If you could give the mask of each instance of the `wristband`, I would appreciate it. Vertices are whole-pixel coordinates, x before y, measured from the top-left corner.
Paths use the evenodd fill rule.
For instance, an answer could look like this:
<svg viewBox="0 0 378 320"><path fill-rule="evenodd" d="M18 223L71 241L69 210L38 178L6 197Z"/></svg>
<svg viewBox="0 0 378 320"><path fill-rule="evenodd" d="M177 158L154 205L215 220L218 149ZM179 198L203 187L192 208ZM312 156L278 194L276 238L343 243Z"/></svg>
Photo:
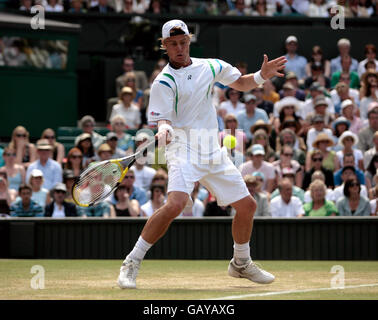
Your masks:
<svg viewBox="0 0 378 320"><path fill-rule="evenodd" d="M261 70L257 71L259 72L254 73L254 81L259 85L263 84L266 80L262 78L261 74Z"/></svg>
<svg viewBox="0 0 378 320"><path fill-rule="evenodd" d="M170 125L166 123L165 123L161 125L160 124L158 131L159 132L164 131L162 130L167 130L172 137L174 136L174 130L171 125Z"/></svg>

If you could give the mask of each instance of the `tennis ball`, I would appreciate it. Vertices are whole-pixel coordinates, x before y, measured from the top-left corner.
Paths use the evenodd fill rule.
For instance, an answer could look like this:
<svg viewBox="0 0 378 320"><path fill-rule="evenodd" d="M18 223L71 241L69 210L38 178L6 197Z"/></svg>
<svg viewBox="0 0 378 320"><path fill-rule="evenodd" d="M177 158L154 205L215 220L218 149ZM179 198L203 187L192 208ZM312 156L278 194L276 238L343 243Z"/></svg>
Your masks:
<svg viewBox="0 0 378 320"><path fill-rule="evenodd" d="M234 149L236 146L236 144L237 142L235 137L231 135L228 135L224 137L223 141L223 145L227 147L226 148L230 149Z"/></svg>

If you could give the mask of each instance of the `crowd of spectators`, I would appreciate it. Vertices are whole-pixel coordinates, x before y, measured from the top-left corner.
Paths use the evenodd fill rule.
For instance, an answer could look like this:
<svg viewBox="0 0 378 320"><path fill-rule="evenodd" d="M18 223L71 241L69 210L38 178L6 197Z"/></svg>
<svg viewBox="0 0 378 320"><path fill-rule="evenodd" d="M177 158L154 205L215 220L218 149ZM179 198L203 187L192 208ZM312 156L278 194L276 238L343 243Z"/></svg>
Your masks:
<svg viewBox="0 0 378 320"><path fill-rule="evenodd" d="M166 13L177 14L195 14L218 15L241 16L297 16L320 17L331 17L337 12L332 12L332 8L339 5L344 7L344 13L347 18L358 17L366 18L378 16L378 1L374 0L202 0L176 0L172 1L164 0L21 0L19 6L19 10L30 10L33 5L41 5L49 12L59 12L82 13L92 12L105 14L110 13L145 14L162 14Z"/></svg>
<svg viewBox="0 0 378 320"><path fill-rule="evenodd" d="M288 217L341 215L345 216L378 215L378 68L375 45L368 44L362 50L365 56L359 61L350 56L350 40L343 38L336 43L340 54L328 61L319 46L314 46L311 58L297 55L298 39L290 34L285 41L287 62L283 79L274 78L248 92L243 93L215 82L212 89L213 102L217 112L219 127L219 142L222 148L224 139L230 136L235 137L235 144L227 147L228 155L239 169L251 194L258 201L256 216ZM36 216L57 217L113 217L122 216L147 217L164 204L167 196L167 168L162 149L149 156L160 161L137 162L128 172L114 194L100 204L86 208L75 206L70 191L75 180L91 163L132 154L155 130L147 122L149 90L156 76L167 64L167 60L159 59L153 72L148 76L143 70L134 70L134 60L127 56L123 61L123 73L115 79L117 97L110 99L108 118L108 133L104 136L95 131L97 121L90 115L86 115L78 122L81 132L75 139L75 146L67 151L52 128L45 128L36 142L32 143L27 129L20 124L12 131L9 143L0 153L0 212L3 216L26 217ZM219 207L212 193L197 181L191 197L193 206L187 206L179 216L229 216L234 214L232 207ZM244 61L234 64L243 73L252 72Z"/></svg>

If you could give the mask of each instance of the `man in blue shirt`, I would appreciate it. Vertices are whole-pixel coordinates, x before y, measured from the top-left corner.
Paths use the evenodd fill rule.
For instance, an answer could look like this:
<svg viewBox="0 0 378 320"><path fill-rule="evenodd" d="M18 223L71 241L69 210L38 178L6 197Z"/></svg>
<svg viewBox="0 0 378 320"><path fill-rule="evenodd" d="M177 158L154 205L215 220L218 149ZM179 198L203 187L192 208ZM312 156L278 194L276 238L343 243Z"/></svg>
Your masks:
<svg viewBox="0 0 378 320"><path fill-rule="evenodd" d="M244 96L245 102L245 111L242 111L237 114L237 119L239 124L238 128L243 130L246 135L248 140L251 141L253 137L251 131L250 133L250 129L258 120L262 120L266 123L269 123L269 119L267 113L263 109L257 108L257 97L252 94L248 94Z"/></svg>
<svg viewBox="0 0 378 320"><path fill-rule="evenodd" d="M32 191L31 187L27 185L21 184L18 191L22 201L18 201L13 204L10 209L11 215L13 217L44 217L44 210L41 206L31 199Z"/></svg>
<svg viewBox="0 0 378 320"><path fill-rule="evenodd" d="M59 163L51 159L52 153L52 147L49 143L47 139L42 139L37 141L37 150L39 159L29 165L26 174L26 181L29 181L30 175L33 169L38 169L43 172L44 180L42 187L51 190L57 183L62 182L62 169Z"/></svg>
<svg viewBox="0 0 378 320"><path fill-rule="evenodd" d="M353 167L355 168L355 172L360 184L365 185L365 178L364 173L355 166L355 158L353 154L352 153L348 153L343 156L343 167L334 173L334 182L335 186L339 186L343 184L342 178L343 168L345 167Z"/></svg>
<svg viewBox="0 0 378 320"><path fill-rule="evenodd" d="M296 53L298 46L298 41L296 37L292 35L286 39L286 47L287 53L285 56L288 62L285 65L285 71L288 72L294 72L300 81L301 80L306 78L306 74L305 69L307 63L307 59L305 57L301 56Z"/></svg>
<svg viewBox="0 0 378 320"><path fill-rule="evenodd" d="M350 52L351 44L349 40L345 38L343 38L339 40L337 44L340 55L335 58L331 59L331 75L336 72L342 71L341 57L344 56L350 56ZM349 72L353 71L357 72L358 68L358 61L355 59L351 57L351 63L349 68Z"/></svg>

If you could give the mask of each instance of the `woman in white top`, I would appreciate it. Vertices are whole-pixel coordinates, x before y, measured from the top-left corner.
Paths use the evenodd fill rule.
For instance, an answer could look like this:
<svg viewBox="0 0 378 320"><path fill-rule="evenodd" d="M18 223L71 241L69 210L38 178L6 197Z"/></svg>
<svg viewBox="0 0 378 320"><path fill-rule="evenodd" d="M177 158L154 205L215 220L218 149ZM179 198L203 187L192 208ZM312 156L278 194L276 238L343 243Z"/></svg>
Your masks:
<svg viewBox="0 0 378 320"><path fill-rule="evenodd" d="M112 111L110 117L110 121L117 115L121 115L124 119L128 129L138 129L141 122L141 115L140 110L137 105L133 101L135 94L131 87L123 87L120 94L120 99L119 103L113 106Z"/></svg>
<svg viewBox="0 0 378 320"><path fill-rule="evenodd" d="M220 106L220 114L223 118L228 114L232 114L236 116L239 112L245 110L245 104L239 100L243 97L243 93L232 88L228 88L225 93L227 100L221 103Z"/></svg>
<svg viewBox="0 0 378 320"><path fill-rule="evenodd" d="M148 202L141 206L141 216L143 216L150 217L155 211L163 206L165 202L166 196L166 190L164 185L160 184L153 184L150 189L151 193L151 198Z"/></svg>
<svg viewBox="0 0 378 320"><path fill-rule="evenodd" d="M357 145L358 141L358 137L352 132L348 130L343 132L343 133L340 137L338 143L342 148L343 149L339 151L338 150L336 154L339 160L341 166L343 166L343 158L345 154L351 153L354 155L355 161L355 167L360 169L360 170L364 171L363 155L361 151L359 149L353 148L353 147Z"/></svg>

